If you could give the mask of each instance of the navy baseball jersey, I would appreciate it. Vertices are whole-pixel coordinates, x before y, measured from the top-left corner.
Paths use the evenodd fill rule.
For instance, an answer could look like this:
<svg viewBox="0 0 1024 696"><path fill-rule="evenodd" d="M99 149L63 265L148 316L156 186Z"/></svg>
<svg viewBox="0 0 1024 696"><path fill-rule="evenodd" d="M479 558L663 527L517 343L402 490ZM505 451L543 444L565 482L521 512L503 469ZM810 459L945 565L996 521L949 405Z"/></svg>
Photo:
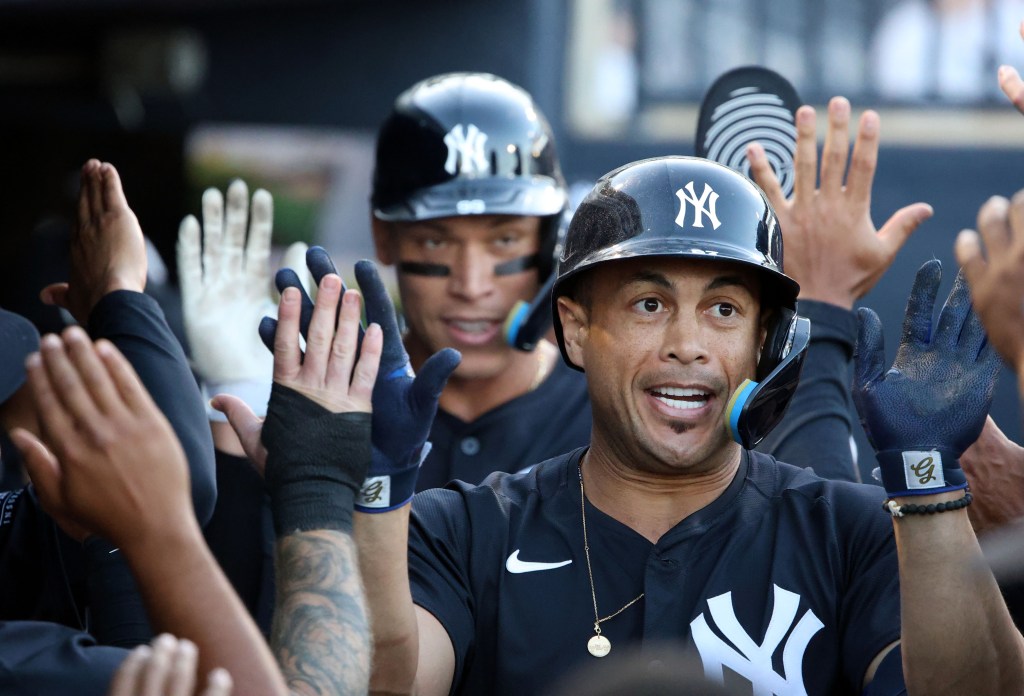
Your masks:
<svg viewBox="0 0 1024 696"><path fill-rule="evenodd" d="M681 641L698 655L709 677L762 694L858 694L871 659L900 636L898 570L891 522L880 506L884 493L877 487L827 480L758 452L744 452L736 478L721 496L668 531L656 545L587 503L586 517L598 612L607 617L644 592L643 598L600 626L613 647L603 661L619 660L631 647ZM409 565L414 602L438 618L453 642L456 658L453 693L537 693L568 670L592 659L586 644L593 635L594 613L583 545L578 467L584 449L545 462L524 475L494 474L478 487L457 482L416 496L410 528Z"/></svg>
<svg viewBox="0 0 1024 696"><path fill-rule="evenodd" d="M440 409L437 414L430 433L431 451L420 470L417 486L418 491L442 486L455 479L479 484L491 472L516 472L528 466L587 444L591 434L591 411L584 375L568 368L559 358L551 373L537 388L499 406L468 423Z"/></svg>

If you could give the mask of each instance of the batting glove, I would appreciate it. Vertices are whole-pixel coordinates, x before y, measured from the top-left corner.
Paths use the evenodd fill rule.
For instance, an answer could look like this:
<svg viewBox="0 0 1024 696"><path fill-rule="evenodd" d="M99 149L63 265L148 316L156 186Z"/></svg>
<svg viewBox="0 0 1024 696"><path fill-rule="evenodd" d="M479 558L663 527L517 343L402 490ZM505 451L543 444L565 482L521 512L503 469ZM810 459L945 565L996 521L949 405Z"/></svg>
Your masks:
<svg viewBox="0 0 1024 696"><path fill-rule="evenodd" d="M964 489L968 485L958 458L980 435L991 403L999 361L971 304L968 287L960 274L940 313L937 328L932 325L932 313L941 280L941 264L934 260L925 263L918 272L908 302L900 344L892 367L883 373L885 358L881 323L876 313L863 307L857 311L860 324L855 360L854 400L867 435L877 453L881 481L890 497L933 494Z"/></svg>

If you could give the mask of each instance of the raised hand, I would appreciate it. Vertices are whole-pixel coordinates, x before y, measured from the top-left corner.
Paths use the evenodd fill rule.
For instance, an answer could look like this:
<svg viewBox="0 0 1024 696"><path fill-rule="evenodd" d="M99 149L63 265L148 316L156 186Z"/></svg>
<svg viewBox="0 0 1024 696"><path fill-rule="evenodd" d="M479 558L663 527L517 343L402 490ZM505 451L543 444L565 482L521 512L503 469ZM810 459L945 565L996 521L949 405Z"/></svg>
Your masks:
<svg viewBox="0 0 1024 696"><path fill-rule="evenodd" d="M24 454L25 464L45 509L59 521L68 519L84 530L99 534L129 552L144 544L146 539L166 528L195 526L186 459L171 427L143 387L127 360L105 339L93 344L82 328L69 327L61 337L49 334L42 339L40 353L28 358L28 381L36 404L43 435L42 441L23 429L12 430L11 437Z"/></svg>
<svg viewBox="0 0 1024 696"><path fill-rule="evenodd" d="M890 497L939 493L965 488L966 482L958 458L980 435L990 406L999 362L976 313L971 310L969 289L960 275L940 313L937 326L933 326L932 313L941 280L941 264L934 260L925 263L917 273L908 303L900 344L893 365L886 371L881 321L871 309L858 309L860 327L856 354L853 398L869 438L878 456L883 484Z"/></svg>
<svg viewBox="0 0 1024 696"><path fill-rule="evenodd" d="M115 673L107 696L194 696L196 683L197 651L195 644L187 640L179 640L168 634L164 634L155 638L150 646L140 646L131 652ZM195 696L229 696L232 692L232 679L226 670L218 668L210 672L205 688Z"/></svg>
<svg viewBox="0 0 1024 696"><path fill-rule="evenodd" d="M250 218L248 189L242 180L234 180L227 190L227 206L219 190L212 188L206 190L202 200L203 222L202 229L194 216L188 215L180 225L177 252L185 329L191 349L194 367L209 394L228 393L243 399L257 413L265 415L274 361L259 342L257 330L261 317L276 310L272 296L270 261L273 209L273 199L266 190L257 190L252 197ZM298 242L286 252L285 263L301 262L306 246ZM223 419L219 412L211 411L213 419Z"/></svg>
<svg viewBox="0 0 1024 696"><path fill-rule="evenodd" d="M72 230L70 254L71 260L70 281L52 284L43 289L40 297L44 303L64 307L81 324L85 324L93 307L105 294L122 289L143 292L146 282L147 262L144 238L136 216L128 206L117 171L111 164L92 159L82 167L77 224Z"/></svg>
<svg viewBox="0 0 1024 696"><path fill-rule="evenodd" d="M1014 196L1012 202L998 196L990 199L979 210L977 221L979 233L972 230L964 230L958 235L955 245L955 255L970 289L975 309L979 316L992 343L1008 366L1015 370L1024 389L1024 189ZM982 252L982 239L987 256Z"/></svg>
<svg viewBox="0 0 1024 696"><path fill-rule="evenodd" d="M787 201L761 145L749 145L747 153L753 178L765 193L777 214L785 245L785 271L801 284L800 298L826 302L849 309L874 286L895 259L896 254L919 224L932 215L932 208L924 203L916 203L897 210L880 229L876 229L870 214L871 189L877 162L880 122L877 112L867 110L860 119L852 156L849 155L849 136L850 104L844 97L836 97L829 102L828 127L820 165L821 189L815 188L818 172L815 110L805 105L796 112L797 140L793 197Z"/></svg>

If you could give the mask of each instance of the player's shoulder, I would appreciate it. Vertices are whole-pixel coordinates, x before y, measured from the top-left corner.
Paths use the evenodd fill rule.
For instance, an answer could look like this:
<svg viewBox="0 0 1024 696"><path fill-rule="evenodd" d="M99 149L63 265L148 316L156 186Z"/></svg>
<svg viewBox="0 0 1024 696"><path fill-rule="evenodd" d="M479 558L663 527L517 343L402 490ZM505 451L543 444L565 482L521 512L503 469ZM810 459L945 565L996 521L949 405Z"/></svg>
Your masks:
<svg viewBox="0 0 1024 696"><path fill-rule="evenodd" d="M579 448L570 452L559 455L517 473L495 472L489 475L479 484L474 485L458 480L450 482L443 488L426 490L416 495L413 502L413 514L422 517L461 518L473 525L497 523L501 520L508 521L513 515L514 510L552 498L565 490L570 468L578 462L586 448Z"/></svg>
<svg viewBox="0 0 1024 696"><path fill-rule="evenodd" d="M879 520L882 526L886 526L886 516L882 513L881 506L885 499L884 490L878 486L860 483L827 479L818 476L812 469L802 468L779 461L770 455L752 450L748 475L750 482L766 496L790 500L807 508L824 507L841 520L863 519L867 516Z"/></svg>

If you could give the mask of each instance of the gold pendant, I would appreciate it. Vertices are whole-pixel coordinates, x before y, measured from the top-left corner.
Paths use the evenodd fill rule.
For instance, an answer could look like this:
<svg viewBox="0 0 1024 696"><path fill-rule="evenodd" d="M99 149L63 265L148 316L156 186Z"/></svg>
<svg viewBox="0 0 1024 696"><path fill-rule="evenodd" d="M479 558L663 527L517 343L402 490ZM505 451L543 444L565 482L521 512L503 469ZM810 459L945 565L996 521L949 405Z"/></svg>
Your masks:
<svg viewBox="0 0 1024 696"><path fill-rule="evenodd" d="M610 652L611 646L610 641L602 635L594 635L588 642L588 650L591 655L600 658L605 656Z"/></svg>

